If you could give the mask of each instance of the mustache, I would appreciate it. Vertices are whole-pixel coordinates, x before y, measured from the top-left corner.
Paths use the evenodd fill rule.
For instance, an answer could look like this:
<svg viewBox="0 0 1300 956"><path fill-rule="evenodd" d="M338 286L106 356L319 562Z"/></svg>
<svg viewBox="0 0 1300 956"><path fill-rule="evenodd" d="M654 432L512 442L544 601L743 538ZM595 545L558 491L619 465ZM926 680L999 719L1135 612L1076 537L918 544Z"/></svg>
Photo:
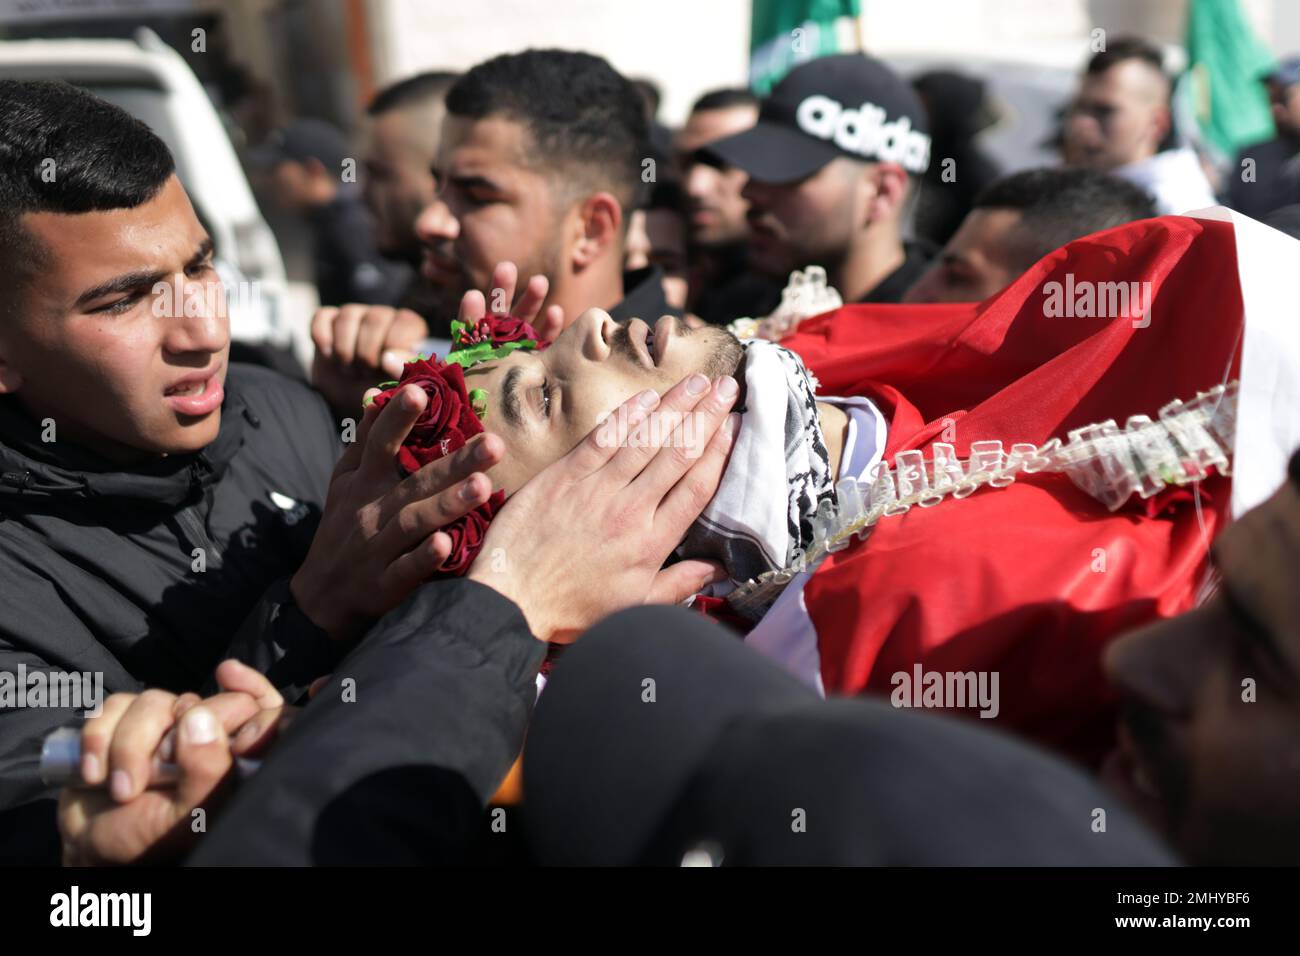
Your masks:
<svg viewBox="0 0 1300 956"><path fill-rule="evenodd" d="M1176 743L1164 717L1152 708L1138 701L1130 699L1124 702L1121 712L1121 718L1146 767L1153 777L1171 820L1178 819L1188 804L1190 796L1190 776L1186 758Z"/></svg>
<svg viewBox="0 0 1300 956"><path fill-rule="evenodd" d="M640 364L639 353L630 339L630 325L632 318L617 323L616 327L610 338L610 344L611 350L623 357L636 364ZM694 331L679 317L670 315L674 327L673 331L676 335L687 336ZM653 332L655 321L642 320L647 322Z"/></svg>
<svg viewBox="0 0 1300 956"><path fill-rule="evenodd" d="M610 344L611 350L623 358L635 364L639 364L638 354L630 339L629 329L631 320L629 319L618 323L610 338Z"/></svg>

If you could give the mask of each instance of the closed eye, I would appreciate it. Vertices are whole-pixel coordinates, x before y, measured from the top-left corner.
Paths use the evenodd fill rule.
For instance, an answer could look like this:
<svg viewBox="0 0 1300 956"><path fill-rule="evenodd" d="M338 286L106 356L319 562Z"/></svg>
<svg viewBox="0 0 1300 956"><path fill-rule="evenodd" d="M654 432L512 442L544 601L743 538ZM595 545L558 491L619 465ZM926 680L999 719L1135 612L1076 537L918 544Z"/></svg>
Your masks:
<svg viewBox="0 0 1300 956"><path fill-rule="evenodd" d="M143 298L144 292L129 295L121 299L89 310L91 313L117 315L128 311Z"/></svg>

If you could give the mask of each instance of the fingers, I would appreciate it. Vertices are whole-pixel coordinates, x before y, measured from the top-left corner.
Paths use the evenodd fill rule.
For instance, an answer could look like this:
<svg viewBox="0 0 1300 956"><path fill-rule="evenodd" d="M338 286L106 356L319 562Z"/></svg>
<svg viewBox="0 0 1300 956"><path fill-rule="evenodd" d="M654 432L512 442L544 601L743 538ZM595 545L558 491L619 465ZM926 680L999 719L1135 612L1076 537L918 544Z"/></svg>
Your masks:
<svg viewBox="0 0 1300 956"><path fill-rule="evenodd" d="M368 480L380 481L395 474L395 459L403 442L418 419L428 400L423 390L413 385L408 385L398 390L394 397L383 408L367 430L361 454L361 462L358 470L367 473ZM359 436L356 444L362 444L363 439Z"/></svg>
<svg viewBox="0 0 1300 956"><path fill-rule="evenodd" d="M454 487L481 472L485 472L501 461L505 453L504 441L493 433L482 433L452 454L426 464L418 471L402 480L385 499L380 515L381 525L387 523L396 512L407 505L428 499L448 491L459 493L462 489Z"/></svg>
<svg viewBox="0 0 1300 956"><path fill-rule="evenodd" d="M177 787L177 811L186 815L193 808L202 805L231 770L233 760L229 740L216 715L206 706L201 704L191 708L181 718L177 735L176 759L180 772Z"/></svg>
<svg viewBox="0 0 1300 956"><path fill-rule="evenodd" d="M462 298L458 314L458 320L466 325L473 326L487 315L487 307L484 295L479 290L471 290L466 292Z"/></svg>
<svg viewBox="0 0 1300 956"><path fill-rule="evenodd" d="M221 692L200 702L216 715L227 733L232 733L255 716L261 709L255 699L247 693L239 692Z"/></svg>
<svg viewBox="0 0 1300 956"><path fill-rule="evenodd" d="M355 348L359 328L368 308L366 305L350 304L341 307L334 319L333 332L332 356L338 365L346 367L351 365L355 356Z"/></svg>
<svg viewBox="0 0 1300 956"><path fill-rule="evenodd" d="M686 416L669 436L651 436L660 439L661 448L653 456L633 484L634 488L655 500L663 498L669 491L701 458L738 397L738 384L729 376L722 376L703 395L697 396L694 409L682 409ZM672 402L671 393L665 398L665 404ZM691 383L687 382L685 391L690 392ZM689 396L682 401L689 401Z"/></svg>
<svg viewBox="0 0 1300 956"><path fill-rule="evenodd" d="M655 533L666 540L679 541L710 501L718 488L740 425L739 415L731 414L712 436L703 453L663 499L655 515Z"/></svg>
<svg viewBox="0 0 1300 956"><path fill-rule="evenodd" d="M549 289L549 283L545 275L535 275L529 279L518 303L511 314L536 328L535 321L544 302Z"/></svg>
<svg viewBox="0 0 1300 956"><path fill-rule="evenodd" d="M563 330L565 326L563 308L557 304L547 307L539 321L533 324L541 341L554 342Z"/></svg>
<svg viewBox="0 0 1300 956"><path fill-rule="evenodd" d="M380 360L380 366L383 372L395 379L400 379L405 364L415 361L419 353L412 349L386 349L382 354Z"/></svg>
<svg viewBox="0 0 1300 956"><path fill-rule="evenodd" d="M687 559L668 566L657 573L646 598L645 604L678 604L717 581L725 580L727 576L725 568L717 562Z"/></svg>
<svg viewBox="0 0 1300 956"><path fill-rule="evenodd" d="M506 261L497 264L493 272L490 296L488 305L489 311L499 314L513 314L512 306L514 299L518 276L518 269L512 262Z"/></svg>
<svg viewBox="0 0 1300 956"><path fill-rule="evenodd" d="M391 585L394 594L403 596L424 582L441 568L450 555L452 540L446 533L439 531L426 537L409 551L403 554L388 566L385 573L386 581Z"/></svg>
<svg viewBox="0 0 1300 956"><path fill-rule="evenodd" d="M607 466L610 461L627 446L629 435L635 431L660 404L661 398L654 390L645 390L630 398L612 412L589 433L587 437L551 468L561 468L576 481L589 476Z"/></svg>
<svg viewBox="0 0 1300 956"><path fill-rule="evenodd" d="M376 309L372 308L364 314L357 329L352 361L355 368L374 369L381 365L381 354L397 321L398 313L396 309Z"/></svg>
<svg viewBox="0 0 1300 956"><path fill-rule="evenodd" d="M704 375L694 373L667 391L658 405L644 421L622 434L611 436L618 439L617 453L612 456L606 468L612 477L625 484L630 484L657 455L663 447L676 443L679 447L674 451L682 460L682 471L688 463L678 430L687 415L710 394L710 383Z"/></svg>
<svg viewBox="0 0 1300 956"><path fill-rule="evenodd" d="M357 426L356 433L352 442L348 444L335 466L331 481L346 473L357 470L361 465L369 434L381 410L371 403L373 396L379 393L379 389L370 389L364 394L361 420Z"/></svg>
<svg viewBox="0 0 1300 956"><path fill-rule="evenodd" d="M397 510L381 530L375 544L378 554L396 556L402 555L433 533L485 503L492 493L492 485L488 476L475 472L464 481L428 498L413 501Z"/></svg>
<svg viewBox="0 0 1300 956"><path fill-rule="evenodd" d="M81 776L88 785L97 786L108 778L108 749L116 726L135 698L135 694L113 694L105 702L99 715L87 720L83 726L81 737Z"/></svg>
<svg viewBox="0 0 1300 956"><path fill-rule="evenodd" d="M260 710L254 717L243 724L231 740L231 751L238 756L254 756L263 752L288 725L297 709L289 706Z"/></svg>
<svg viewBox="0 0 1300 956"><path fill-rule="evenodd" d="M271 681L263 673L235 659L229 659L220 663L216 670L216 679L219 687L225 692L240 692L251 696L260 708L278 708L285 703L282 696Z"/></svg>
<svg viewBox="0 0 1300 956"><path fill-rule="evenodd" d="M333 350L333 325L339 311L338 307L329 306L318 309L311 319L310 332L312 340L319 354L326 358L331 358Z"/></svg>
<svg viewBox="0 0 1300 956"><path fill-rule="evenodd" d="M155 756L163 737L175 722L173 712L175 697L167 692L151 689L136 696L118 722L108 748L109 789L112 797L122 804L139 795L148 785Z"/></svg>
<svg viewBox="0 0 1300 956"><path fill-rule="evenodd" d="M405 362L414 361L418 354L413 347L429 334L429 328L422 316L412 310L403 308L394 311L392 320L382 338L376 344L363 334L364 344L359 340L358 356L365 359L367 369L380 368L394 379L400 378Z"/></svg>

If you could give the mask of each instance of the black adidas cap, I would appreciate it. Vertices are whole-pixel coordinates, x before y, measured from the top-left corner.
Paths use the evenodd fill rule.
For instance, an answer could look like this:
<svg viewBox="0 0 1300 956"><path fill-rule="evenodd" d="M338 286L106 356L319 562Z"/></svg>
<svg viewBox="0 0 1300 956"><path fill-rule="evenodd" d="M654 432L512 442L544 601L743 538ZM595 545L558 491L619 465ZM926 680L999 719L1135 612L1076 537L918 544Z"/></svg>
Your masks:
<svg viewBox="0 0 1300 956"><path fill-rule="evenodd" d="M758 123L750 129L708 145L707 150L759 181L781 183L802 180L838 156L872 162L895 162L912 174L922 174L929 165L931 141L922 104L912 88L882 62L862 54L846 54L813 59L790 72L762 103Z"/></svg>

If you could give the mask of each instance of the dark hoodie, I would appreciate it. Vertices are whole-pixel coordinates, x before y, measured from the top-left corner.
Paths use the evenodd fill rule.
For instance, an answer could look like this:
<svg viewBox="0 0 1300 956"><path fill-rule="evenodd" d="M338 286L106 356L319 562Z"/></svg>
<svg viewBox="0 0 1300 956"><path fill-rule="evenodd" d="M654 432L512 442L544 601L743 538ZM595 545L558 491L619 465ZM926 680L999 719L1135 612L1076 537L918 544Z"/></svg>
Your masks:
<svg viewBox="0 0 1300 956"><path fill-rule="evenodd" d="M0 676L39 671L102 673L103 696L157 686L174 692L210 690L214 665L234 656L264 671L291 700L334 663L334 645L293 604L287 581L305 556L322 510L331 471L343 445L324 402L305 386L265 369L232 363L228 375L219 436L200 453L165 457L127 471L67 442L43 443L40 426L10 397L0 398ZM39 746L49 730L83 720L81 709L15 705L0 694L0 860L25 854L13 844L15 821L22 821L28 851L48 851L53 791L38 779Z"/></svg>

